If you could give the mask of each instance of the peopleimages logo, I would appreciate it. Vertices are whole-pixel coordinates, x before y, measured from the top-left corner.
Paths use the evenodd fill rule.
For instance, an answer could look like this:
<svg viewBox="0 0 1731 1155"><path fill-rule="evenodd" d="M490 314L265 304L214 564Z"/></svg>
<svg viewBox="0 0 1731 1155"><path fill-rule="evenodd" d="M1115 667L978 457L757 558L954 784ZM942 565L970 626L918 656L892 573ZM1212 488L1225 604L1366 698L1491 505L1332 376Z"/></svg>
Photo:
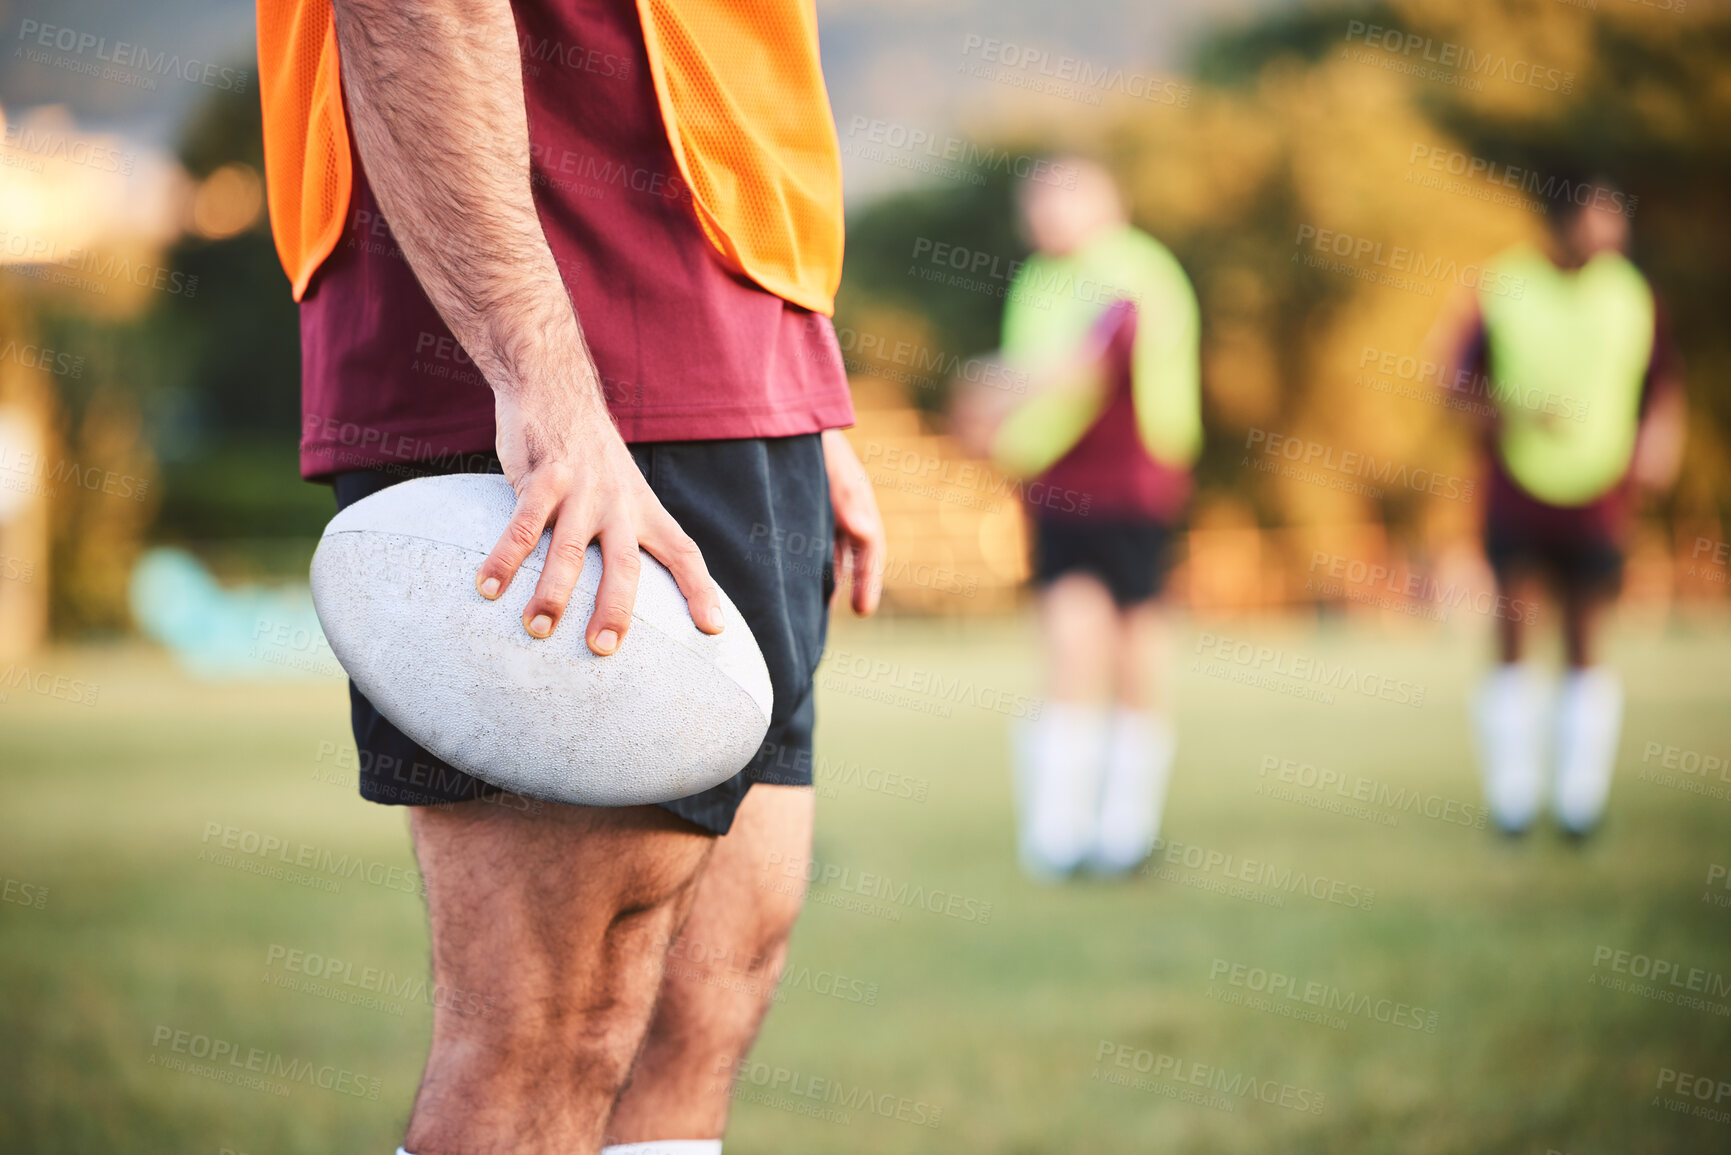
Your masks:
<svg viewBox="0 0 1731 1155"><path fill-rule="evenodd" d="M1199 845L1156 839L1145 870L1161 877L1161 864L1172 865L1288 894L1304 894L1313 899L1355 909L1368 910L1374 905L1375 889L1261 860Z"/></svg>
<svg viewBox="0 0 1731 1155"><path fill-rule="evenodd" d="M1264 457L1281 459L1301 469L1321 470L1348 478L1365 480L1377 486L1408 490L1453 500L1471 500L1475 485L1473 480L1419 467L1415 468L1388 458L1378 459L1375 455L1354 450L1341 451L1322 442L1252 427L1247 434L1246 449L1260 452Z"/></svg>
<svg viewBox="0 0 1731 1155"><path fill-rule="evenodd" d="M1720 998L1731 996L1731 979L1723 973L1691 966L1687 967L1677 961L1598 944L1593 953L1593 967L1606 969L1615 974L1628 976L1677 990Z"/></svg>
<svg viewBox="0 0 1731 1155"><path fill-rule="evenodd" d="M1450 375L1447 363L1366 345L1362 350L1359 363L1361 382L1377 388L1377 383L1361 376L1366 369L1421 388L1431 395L1448 397L1453 408L1471 408L1483 416L1491 416L1500 409L1515 406L1551 417L1579 423L1585 421L1589 408L1585 399L1551 390L1498 381L1486 374L1459 367ZM1463 399L1484 398L1489 404L1483 407L1470 406ZM1417 395L1417 390L1401 390L1407 396Z"/></svg>
<svg viewBox="0 0 1731 1155"><path fill-rule="evenodd" d="M1307 247L1320 257L1332 257L1360 264L1367 261L1376 269L1392 274L1410 274L1430 281L1448 283L1520 300L1526 288L1524 279L1473 263L1462 265L1452 258L1428 255L1422 251L1398 245L1390 246L1381 241L1310 224L1300 224L1295 237L1295 246L1301 251Z"/></svg>
<svg viewBox="0 0 1731 1155"><path fill-rule="evenodd" d="M978 78L995 80L1010 86L1097 105L1103 93L1112 92L1151 103L1179 107L1189 107L1192 87L1171 79L1061 53L970 33L965 36L961 55L980 64L963 66L963 71Z"/></svg>
<svg viewBox="0 0 1731 1155"><path fill-rule="evenodd" d="M1534 623L1537 619L1536 603L1461 582L1445 582L1410 570L1398 571L1386 564L1332 554L1314 550L1304 590L1325 597L1344 597L1348 600L1416 613L1420 609L1433 611L1436 620L1448 620L1448 611L1464 607L1483 616Z"/></svg>
<svg viewBox="0 0 1731 1155"><path fill-rule="evenodd" d="M1487 811L1485 807L1426 792L1407 786L1395 786L1360 775L1347 775L1340 771L1267 753L1262 757L1258 773L1260 778L1275 777L1272 785L1297 788L1289 793L1304 791L1319 800L1331 794L1338 800L1363 804L1391 812L1412 814L1449 824L1478 829L1484 828ZM1264 786L1258 785L1257 792L1264 793ZM1319 808L1329 808L1325 802Z"/></svg>
<svg viewBox="0 0 1731 1155"><path fill-rule="evenodd" d="M1320 1092L1273 1080L1231 1071L1217 1065L1204 1063L1108 1040L1099 1040L1095 1058L1096 1067L1090 1079L1145 1090L1155 1090L1118 1071L1140 1073L1192 1087L1202 1087L1226 1098L1228 1110L1233 1106L1232 1099L1250 1099L1302 1113L1319 1114L1324 1110L1325 1095Z"/></svg>
<svg viewBox="0 0 1731 1155"><path fill-rule="evenodd" d="M199 278L169 267L146 262L136 262L113 251L104 256L90 248L61 246L58 240L42 235L0 231L0 251L16 261L15 273L101 295L108 294L109 285L103 282L116 282L192 299L196 296Z"/></svg>
<svg viewBox="0 0 1731 1155"><path fill-rule="evenodd" d="M951 705L962 705L1019 718L1037 719L1043 706L1043 700L932 669L910 665L843 650L835 650L822 661L827 672L821 683L827 688L866 697L886 696L882 699L891 704L922 702L942 709L924 709L920 711L948 717ZM840 683L848 679L871 694L847 688Z"/></svg>
<svg viewBox="0 0 1731 1155"><path fill-rule="evenodd" d="M150 1065L286 1096L291 1084L300 1084L374 1102L380 1098L381 1080L330 1064L318 1064L276 1052L166 1025L157 1025L152 1035ZM265 1084L265 1080L278 1080L273 1084Z"/></svg>
<svg viewBox="0 0 1731 1155"><path fill-rule="evenodd" d="M494 997L434 983L422 974L403 976L376 966L357 966L353 960L274 943L267 946L265 981L276 986L401 1015L403 1008L394 1001L414 1002L451 1011L467 1017L491 1013Z"/></svg>
<svg viewBox="0 0 1731 1155"><path fill-rule="evenodd" d="M989 924L994 905L991 901L903 880L899 884L888 875L833 863L821 863L806 858L790 858L780 852L771 852L764 868L766 873L778 873L789 880L802 881L815 889L831 889L886 903L893 907L919 910L982 925Z"/></svg>
<svg viewBox="0 0 1731 1155"><path fill-rule="evenodd" d="M1445 147L1414 142L1409 153L1409 184L1413 178L1410 170L1422 160L1430 171L1457 177L1474 184L1484 184L1487 194L1502 189L1515 190L1510 203L1523 204L1521 196L1531 196L1542 202L1569 202L1583 208L1589 205L1633 218L1639 199L1614 189L1585 180L1573 182L1555 175L1548 176L1532 169L1510 165Z"/></svg>
<svg viewBox="0 0 1731 1155"><path fill-rule="evenodd" d="M16 158L0 159L0 163L41 171L45 162L55 161L120 175L131 175L136 162L136 153L122 152L103 142L69 136L63 133L38 130L27 124L12 124L6 126L1 140L9 153L17 154ZM18 159L26 162L19 166Z"/></svg>
<svg viewBox="0 0 1731 1155"><path fill-rule="evenodd" d="M1316 1008L1323 1012L1361 1017L1376 1022L1431 1034L1437 1033L1439 1012L1393 999L1348 990L1316 981L1301 981L1293 975L1216 957L1210 965L1209 982L1223 981L1228 987Z"/></svg>
<svg viewBox="0 0 1731 1155"><path fill-rule="evenodd" d="M53 65L152 91L157 77L171 77L212 88L240 93L248 89L248 72L165 52L153 52L143 45L120 41L72 28L23 19L17 39L26 42L21 55L33 63ZM45 50L52 50L71 55L54 58ZM110 67L99 67L94 61Z"/></svg>
<svg viewBox="0 0 1731 1155"><path fill-rule="evenodd" d="M1417 65L1436 65L1454 71L1460 79L1472 79L1474 90L1482 90L1484 80L1492 79L1566 95L1573 92L1575 73L1502 55L1480 51L1456 43L1353 19L1348 21L1345 40L1350 44L1355 41L1410 66L1414 74L1429 75L1436 69L1423 69ZM1440 74L1430 78L1443 79Z"/></svg>
<svg viewBox="0 0 1731 1155"><path fill-rule="evenodd" d="M957 136L942 136L929 129L856 114L849 119L843 153L864 159L881 160L903 166L964 179L969 183L984 183L986 173L995 172L1011 177L1070 188L1075 187L1078 171L1075 166L1055 163L1048 158L982 146ZM897 154L923 162L919 165L891 159Z"/></svg>
<svg viewBox="0 0 1731 1155"><path fill-rule="evenodd" d="M845 1124L851 1121L853 1111L933 1129L941 1124L944 1107L910 1096L878 1091L866 1086L741 1057L722 1056L712 1072L719 1083L730 1088L735 1099L748 1099L806 1115L809 1108L816 1117Z"/></svg>

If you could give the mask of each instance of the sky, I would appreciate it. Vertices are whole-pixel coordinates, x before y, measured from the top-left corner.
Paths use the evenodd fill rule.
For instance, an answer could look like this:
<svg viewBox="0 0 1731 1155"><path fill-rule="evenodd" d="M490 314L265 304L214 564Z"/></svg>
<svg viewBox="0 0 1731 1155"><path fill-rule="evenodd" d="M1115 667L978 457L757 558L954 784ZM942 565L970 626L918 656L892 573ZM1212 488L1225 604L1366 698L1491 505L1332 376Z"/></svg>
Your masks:
<svg viewBox="0 0 1731 1155"><path fill-rule="evenodd" d="M931 177L918 161L959 151L956 143L1023 116L1081 118L1114 102L1144 100L1154 109L1171 93L1199 29L1292 0L922 0L817 0L825 72L844 149L844 172L850 201ZM193 105L213 88L257 87L252 65L254 8L251 0L0 0L0 105L9 115L42 104L63 104L83 129L121 135L143 148L171 148L176 128ZM178 60L180 74L137 67L139 49L147 60ZM45 29L50 40L73 45L71 52L40 47Z"/></svg>

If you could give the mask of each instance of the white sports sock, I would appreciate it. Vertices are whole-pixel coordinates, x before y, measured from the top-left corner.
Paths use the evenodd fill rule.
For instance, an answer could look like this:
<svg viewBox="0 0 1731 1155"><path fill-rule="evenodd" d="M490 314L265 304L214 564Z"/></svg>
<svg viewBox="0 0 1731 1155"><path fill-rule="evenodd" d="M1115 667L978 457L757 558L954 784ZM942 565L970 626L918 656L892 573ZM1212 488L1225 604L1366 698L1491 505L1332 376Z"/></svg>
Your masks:
<svg viewBox="0 0 1731 1155"><path fill-rule="evenodd" d="M1018 743L1018 782L1020 830L1019 853L1023 868L1036 878L1051 879L1074 871L1089 850L1101 778L1105 724L1104 711L1096 707L1047 702L1040 716L1025 728Z"/></svg>
<svg viewBox="0 0 1731 1155"><path fill-rule="evenodd" d="M1613 775L1623 708L1623 691L1618 677L1607 668L1574 669L1564 678L1556 709L1556 773L1553 802L1558 822L1571 833L1584 834L1596 826L1603 813Z"/></svg>
<svg viewBox="0 0 1731 1155"><path fill-rule="evenodd" d="M1543 792L1543 736L1542 718L1545 688L1536 673L1523 663L1502 664L1482 682L1473 705L1486 800L1495 821L1505 832L1523 832L1535 819Z"/></svg>
<svg viewBox="0 0 1731 1155"><path fill-rule="evenodd" d="M1162 717L1121 707L1112 712L1091 862L1098 869L1110 873L1123 873L1133 869L1150 854L1158 835L1175 748L1175 733L1169 721Z"/></svg>

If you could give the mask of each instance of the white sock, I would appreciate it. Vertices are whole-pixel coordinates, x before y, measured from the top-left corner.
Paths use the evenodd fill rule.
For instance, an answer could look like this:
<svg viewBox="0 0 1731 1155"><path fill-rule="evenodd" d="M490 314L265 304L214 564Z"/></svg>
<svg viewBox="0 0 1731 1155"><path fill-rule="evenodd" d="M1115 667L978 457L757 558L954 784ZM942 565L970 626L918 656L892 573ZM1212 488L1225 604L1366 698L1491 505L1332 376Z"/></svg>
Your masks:
<svg viewBox="0 0 1731 1155"><path fill-rule="evenodd" d="M1556 773L1553 802L1558 822L1571 833L1586 834L1602 817L1613 775L1623 708L1623 691L1618 677L1607 668L1575 669L1565 676L1556 709Z"/></svg>
<svg viewBox="0 0 1731 1155"><path fill-rule="evenodd" d="M1495 821L1507 832L1523 832L1535 818L1543 792L1543 713L1545 688L1536 673L1523 663L1502 664L1483 680L1473 704L1486 800Z"/></svg>
<svg viewBox="0 0 1731 1155"><path fill-rule="evenodd" d="M1175 734L1169 721L1163 717L1120 707L1112 712L1091 860L1096 867L1111 874L1131 871L1151 853L1158 835L1175 748Z"/></svg>
<svg viewBox="0 0 1731 1155"><path fill-rule="evenodd" d="M1037 878L1048 879L1066 874L1080 865L1092 841L1093 818L1099 794L1105 733L1105 712L1097 707L1047 702L1040 716L1025 728L1018 744L1019 811L1020 823L1019 853L1024 869Z"/></svg>

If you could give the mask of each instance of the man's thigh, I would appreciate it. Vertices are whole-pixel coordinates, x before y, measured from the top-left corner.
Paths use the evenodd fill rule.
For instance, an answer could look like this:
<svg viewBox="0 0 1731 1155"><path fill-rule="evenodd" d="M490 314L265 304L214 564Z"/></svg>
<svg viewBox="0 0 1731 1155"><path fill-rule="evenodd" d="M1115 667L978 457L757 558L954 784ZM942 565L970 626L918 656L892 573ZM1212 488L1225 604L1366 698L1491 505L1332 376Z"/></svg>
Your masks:
<svg viewBox="0 0 1731 1155"><path fill-rule="evenodd" d="M531 1024L548 999L589 998L604 990L626 999L647 981L652 998L654 977L621 962L654 956L684 916L714 839L657 807L595 808L552 804L529 811L478 801L443 807L415 807L411 812L416 852L427 889L435 978L442 984L478 995L498 1027L515 1030Z"/></svg>

